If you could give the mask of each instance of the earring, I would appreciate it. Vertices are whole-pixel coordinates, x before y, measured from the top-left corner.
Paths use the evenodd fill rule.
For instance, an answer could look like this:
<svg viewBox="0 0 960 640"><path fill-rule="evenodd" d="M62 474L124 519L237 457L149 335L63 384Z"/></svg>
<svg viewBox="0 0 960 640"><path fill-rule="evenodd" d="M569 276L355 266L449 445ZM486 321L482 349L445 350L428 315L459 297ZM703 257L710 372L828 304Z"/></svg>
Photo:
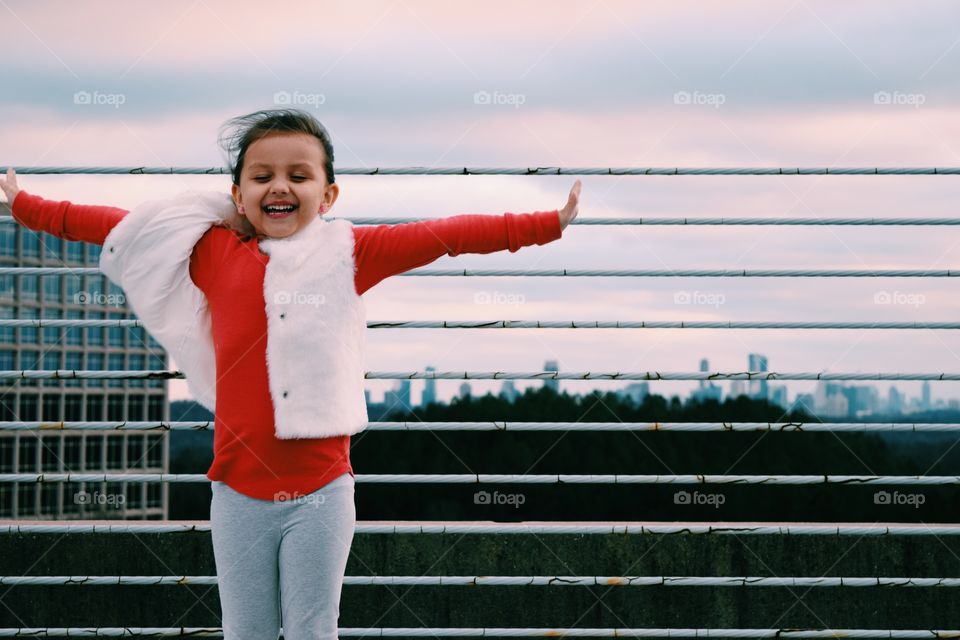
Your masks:
<svg viewBox="0 0 960 640"><path fill-rule="evenodd" d="M239 213L243 214L244 212L245 214L245 207L242 205L240 205L239 208Z"/></svg>
<svg viewBox="0 0 960 640"><path fill-rule="evenodd" d="M320 213L324 213L327 210L325 205L321 205L320 209Z"/></svg>

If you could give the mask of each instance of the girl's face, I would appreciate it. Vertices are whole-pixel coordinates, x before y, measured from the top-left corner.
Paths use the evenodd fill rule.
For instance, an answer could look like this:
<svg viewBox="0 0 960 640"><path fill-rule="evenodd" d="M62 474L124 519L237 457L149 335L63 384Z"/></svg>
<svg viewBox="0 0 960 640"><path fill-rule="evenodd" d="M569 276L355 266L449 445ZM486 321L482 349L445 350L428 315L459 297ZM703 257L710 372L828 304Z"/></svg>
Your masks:
<svg viewBox="0 0 960 640"><path fill-rule="evenodd" d="M338 184L328 184L323 167L325 158L320 140L306 133L279 132L265 135L249 145L246 152L239 185L233 185L232 193L240 214L246 217L256 231L258 237L280 238L290 236L312 222L323 210L328 212L338 197Z"/></svg>

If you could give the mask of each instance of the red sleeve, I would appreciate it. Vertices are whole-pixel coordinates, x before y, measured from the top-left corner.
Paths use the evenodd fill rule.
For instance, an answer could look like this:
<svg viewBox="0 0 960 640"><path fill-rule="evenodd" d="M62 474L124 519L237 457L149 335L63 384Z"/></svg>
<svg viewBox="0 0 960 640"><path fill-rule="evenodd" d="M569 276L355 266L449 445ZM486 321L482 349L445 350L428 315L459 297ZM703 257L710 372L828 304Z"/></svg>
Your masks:
<svg viewBox="0 0 960 640"><path fill-rule="evenodd" d="M354 227L355 239L354 256L357 269L355 278L356 290L361 295L385 278L428 264L444 255L455 256L464 253L486 254L506 249L513 253L522 247L535 244L542 245L561 237L559 210L521 214L486 215L470 214L452 216L447 218L394 225L380 225L373 227Z"/></svg>
<svg viewBox="0 0 960 640"><path fill-rule="evenodd" d="M211 226L194 246L191 254L189 270L192 281L202 291L206 292L212 277L218 270L223 261L229 242L233 235L231 230L218 226Z"/></svg>
<svg viewBox="0 0 960 640"><path fill-rule="evenodd" d="M68 240L85 242L102 245L109 232L128 213L124 209L106 206L75 205L68 201L46 200L21 190L11 205L11 211L14 218L18 223L32 230L47 233Z"/></svg>

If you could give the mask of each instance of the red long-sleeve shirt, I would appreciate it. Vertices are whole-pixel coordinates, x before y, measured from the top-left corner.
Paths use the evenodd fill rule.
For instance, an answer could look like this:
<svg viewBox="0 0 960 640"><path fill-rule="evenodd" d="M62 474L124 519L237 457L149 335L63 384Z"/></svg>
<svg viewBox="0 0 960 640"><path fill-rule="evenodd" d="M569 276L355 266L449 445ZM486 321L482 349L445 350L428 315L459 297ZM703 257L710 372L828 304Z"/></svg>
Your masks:
<svg viewBox="0 0 960 640"><path fill-rule="evenodd" d="M207 298L211 315L217 378L214 447L214 459L206 477L222 481L238 492L257 499L272 500L278 493L309 494L345 473L353 473L349 457L350 436L287 440L275 438L274 411L268 383L266 362L267 322L263 288L264 273L269 257L259 251L257 238L244 243L234 232L222 227L211 227L194 247L190 268L191 279ZM359 296L387 277L430 263L443 255L455 256L464 253L489 253L506 249L513 252L524 246L547 243L562 236L558 210L524 214L484 215L470 214L404 224L354 227L355 286ZM52 201L21 191L12 204L13 218L26 227L67 239L102 245L109 231L128 213L124 209L102 206L77 205L67 201Z"/></svg>

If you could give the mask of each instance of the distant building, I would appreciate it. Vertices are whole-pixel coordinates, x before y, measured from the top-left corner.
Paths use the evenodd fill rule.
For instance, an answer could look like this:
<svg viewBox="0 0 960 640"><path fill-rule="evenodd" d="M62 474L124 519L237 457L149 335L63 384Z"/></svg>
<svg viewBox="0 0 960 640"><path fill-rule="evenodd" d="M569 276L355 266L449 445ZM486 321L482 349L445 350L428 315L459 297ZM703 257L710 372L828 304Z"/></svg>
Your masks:
<svg viewBox="0 0 960 640"><path fill-rule="evenodd" d="M509 403L514 403L519 395L514 383L512 380L505 380L498 395Z"/></svg>
<svg viewBox="0 0 960 640"><path fill-rule="evenodd" d="M902 395L894 385L889 387L887 401L887 412L893 415L898 415L903 413L903 405L904 399Z"/></svg>
<svg viewBox="0 0 960 640"><path fill-rule="evenodd" d="M691 399L698 402L703 402L707 400L713 400L720 402L722 398L722 389L712 381L700 380L698 386L691 394ZM700 372L710 372L708 359L701 359L700 364Z"/></svg>
<svg viewBox="0 0 960 640"><path fill-rule="evenodd" d="M420 398L420 405L424 407L437 401L437 381L432 378L428 378L424 381L423 394ZM433 372L437 370L432 367L427 367L427 372Z"/></svg>
<svg viewBox="0 0 960 640"><path fill-rule="evenodd" d="M749 394L752 398L764 400L769 399L768 382L764 377L749 381ZM749 354L748 359L748 370L751 372L768 372L767 357L759 354Z"/></svg>
<svg viewBox="0 0 960 640"><path fill-rule="evenodd" d="M642 405L649 393L649 384L645 382L643 383L630 383L625 389L617 390L616 395L621 398L626 398L638 406Z"/></svg>
<svg viewBox="0 0 960 640"><path fill-rule="evenodd" d="M411 411L410 396L410 380L400 380L395 388L386 392L384 402L388 412L399 411Z"/></svg>
<svg viewBox="0 0 960 640"><path fill-rule="evenodd" d="M465 382L460 385L459 392L459 398L466 398L471 396L471 387L469 383Z"/></svg>
<svg viewBox="0 0 960 640"><path fill-rule="evenodd" d="M771 402L775 405L782 407L786 409L788 406L788 391L786 386L778 386L772 390Z"/></svg>
<svg viewBox="0 0 960 640"><path fill-rule="evenodd" d="M921 408L924 410L929 410L932 408L931 397L931 386L929 381L924 381L922 387L922 391Z"/></svg>
<svg viewBox="0 0 960 640"><path fill-rule="evenodd" d="M547 360L544 365L544 372L559 372L557 360ZM544 387L551 389L556 393L559 394L559 381L555 379L546 379L544 382Z"/></svg>

